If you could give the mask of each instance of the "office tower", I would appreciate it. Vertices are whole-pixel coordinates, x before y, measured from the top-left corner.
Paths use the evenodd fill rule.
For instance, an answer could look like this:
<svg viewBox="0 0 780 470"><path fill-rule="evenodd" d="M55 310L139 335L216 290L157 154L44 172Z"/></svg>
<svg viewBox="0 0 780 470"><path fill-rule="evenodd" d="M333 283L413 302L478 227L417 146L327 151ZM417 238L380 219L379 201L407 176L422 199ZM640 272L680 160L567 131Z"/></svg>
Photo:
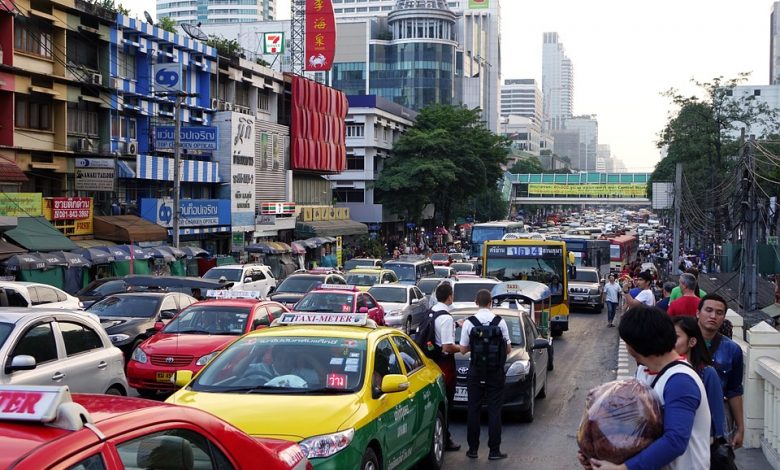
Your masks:
<svg viewBox="0 0 780 470"><path fill-rule="evenodd" d="M507 116L512 115L525 117L530 119L536 124L541 126L543 121L543 98L542 93L535 79L507 79L501 88L500 111L500 116Z"/></svg>
<svg viewBox="0 0 780 470"><path fill-rule="evenodd" d="M277 15L277 0L156 0L157 18L167 17L173 20L178 24L185 23L219 24L242 23L274 20Z"/></svg>
<svg viewBox="0 0 780 470"><path fill-rule="evenodd" d="M775 1L772 10L770 17L771 20L770 25L770 71L769 84L771 85L780 84L780 1Z"/></svg>
<svg viewBox="0 0 780 470"><path fill-rule="evenodd" d="M574 75L572 62L565 54L563 44L559 42L558 32L544 32L543 37L543 59L542 90L544 97L544 112L548 130L557 130L565 128L565 121L572 116L573 110Z"/></svg>

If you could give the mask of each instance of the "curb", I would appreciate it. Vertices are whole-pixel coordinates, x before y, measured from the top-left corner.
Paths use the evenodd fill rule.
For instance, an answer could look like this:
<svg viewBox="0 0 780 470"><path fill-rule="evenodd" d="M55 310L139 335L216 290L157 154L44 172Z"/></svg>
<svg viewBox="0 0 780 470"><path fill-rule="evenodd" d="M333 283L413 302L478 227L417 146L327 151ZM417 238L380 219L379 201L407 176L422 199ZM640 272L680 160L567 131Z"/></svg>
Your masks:
<svg viewBox="0 0 780 470"><path fill-rule="evenodd" d="M618 360L616 380L624 380L633 378L629 368L629 362L631 359L627 351L626 343L621 339L619 340L617 356Z"/></svg>

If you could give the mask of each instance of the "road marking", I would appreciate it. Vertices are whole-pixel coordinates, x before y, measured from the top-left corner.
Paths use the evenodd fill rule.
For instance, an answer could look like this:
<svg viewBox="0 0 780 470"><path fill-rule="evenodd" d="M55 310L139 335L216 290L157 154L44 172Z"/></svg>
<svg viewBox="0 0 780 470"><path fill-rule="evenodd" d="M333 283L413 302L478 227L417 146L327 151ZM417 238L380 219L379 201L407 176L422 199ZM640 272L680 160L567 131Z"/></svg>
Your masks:
<svg viewBox="0 0 780 470"><path fill-rule="evenodd" d="M629 356L625 342L621 339L619 342L617 355L618 359L618 367L616 375L616 380L623 380L630 379L633 377L630 373L629 364L630 356Z"/></svg>

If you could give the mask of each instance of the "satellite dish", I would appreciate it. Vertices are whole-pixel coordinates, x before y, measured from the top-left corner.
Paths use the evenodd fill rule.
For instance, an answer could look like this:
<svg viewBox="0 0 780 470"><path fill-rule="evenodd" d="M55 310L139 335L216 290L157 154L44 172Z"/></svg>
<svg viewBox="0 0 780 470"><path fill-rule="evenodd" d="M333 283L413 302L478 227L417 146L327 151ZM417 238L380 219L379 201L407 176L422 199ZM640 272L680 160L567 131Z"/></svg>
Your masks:
<svg viewBox="0 0 780 470"><path fill-rule="evenodd" d="M184 23L180 25L185 32L193 39L201 41L207 41L208 37L200 28L194 25Z"/></svg>
<svg viewBox="0 0 780 470"><path fill-rule="evenodd" d="M154 25L154 21L148 11L144 11L144 15L146 20L150 25Z"/></svg>

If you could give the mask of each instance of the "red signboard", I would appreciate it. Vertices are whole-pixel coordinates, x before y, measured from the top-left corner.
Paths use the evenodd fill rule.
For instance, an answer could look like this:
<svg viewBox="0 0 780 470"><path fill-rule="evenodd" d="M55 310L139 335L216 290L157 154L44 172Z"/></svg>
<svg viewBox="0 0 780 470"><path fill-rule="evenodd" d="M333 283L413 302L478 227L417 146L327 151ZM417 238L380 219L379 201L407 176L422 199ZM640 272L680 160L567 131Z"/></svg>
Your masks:
<svg viewBox="0 0 780 470"><path fill-rule="evenodd" d="M67 198L51 198L52 216L52 220L56 221L65 220L75 220L88 219L90 215L91 198L87 197L69 197Z"/></svg>
<svg viewBox="0 0 780 470"><path fill-rule="evenodd" d="M327 71L331 69L336 47L336 22L333 7L331 0L306 0L305 19L305 34L306 42L304 71Z"/></svg>

